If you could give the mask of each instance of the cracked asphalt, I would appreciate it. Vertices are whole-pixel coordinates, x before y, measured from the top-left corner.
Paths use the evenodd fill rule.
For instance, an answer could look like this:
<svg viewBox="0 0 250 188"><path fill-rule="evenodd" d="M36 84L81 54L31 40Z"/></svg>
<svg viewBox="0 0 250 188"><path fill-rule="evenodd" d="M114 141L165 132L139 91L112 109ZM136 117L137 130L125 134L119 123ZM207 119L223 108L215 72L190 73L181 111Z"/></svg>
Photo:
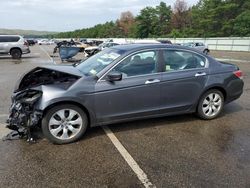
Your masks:
<svg viewBox="0 0 250 188"><path fill-rule="evenodd" d="M244 92L241 98L225 106L224 110L220 117L211 121L203 121L192 115L184 115L144 120L111 125L109 127L121 143L146 174L150 181L157 187L250 187L250 64L249 53L232 53L215 51L210 54L215 57L230 59L241 68L244 73L244 79L245 83ZM24 140L0 141L0 187L118 187L144 187L133 171L104 132L101 127L90 129L80 141L67 145L58 146L50 143L39 133L40 139L34 144L29 144ZM6 117L10 103L10 96L17 80L23 73L36 66L57 63L61 63L57 56L52 59L48 56L52 53L52 46L31 46L32 53L24 56L22 60L16 62L7 56L0 56L0 136L7 134L8 130L4 128Z"/></svg>

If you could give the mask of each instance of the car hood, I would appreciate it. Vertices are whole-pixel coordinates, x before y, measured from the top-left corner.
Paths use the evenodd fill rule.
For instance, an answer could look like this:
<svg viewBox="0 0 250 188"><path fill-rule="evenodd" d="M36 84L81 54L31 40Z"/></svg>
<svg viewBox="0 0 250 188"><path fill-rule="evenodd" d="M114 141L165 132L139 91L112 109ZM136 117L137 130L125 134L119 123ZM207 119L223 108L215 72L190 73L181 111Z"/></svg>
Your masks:
<svg viewBox="0 0 250 188"><path fill-rule="evenodd" d="M82 72L81 72L75 67L71 65L50 65L48 66L42 66L39 68L44 68L57 71L70 74L82 77L83 76L84 76Z"/></svg>
<svg viewBox="0 0 250 188"><path fill-rule="evenodd" d="M56 65L52 66L45 66L37 67L24 74L19 80L16 85L14 92L18 92L22 90L33 88L42 85L49 85L54 84L61 85L65 86L65 90L66 89L72 85L75 81L84 76L78 69L72 66L68 65L62 65L64 66L59 65Z"/></svg>

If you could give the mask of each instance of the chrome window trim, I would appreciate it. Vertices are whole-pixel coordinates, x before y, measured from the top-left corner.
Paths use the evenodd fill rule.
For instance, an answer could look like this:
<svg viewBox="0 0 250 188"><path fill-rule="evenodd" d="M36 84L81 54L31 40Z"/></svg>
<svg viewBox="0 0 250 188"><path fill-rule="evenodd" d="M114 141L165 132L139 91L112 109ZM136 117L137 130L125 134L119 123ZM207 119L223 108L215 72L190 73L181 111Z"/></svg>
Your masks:
<svg viewBox="0 0 250 188"><path fill-rule="evenodd" d="M190 50L186 49L177 49L171 48L173 49L168 49L166 50L177 51L184 51L193 53L204 58L205 60L205 66L201 68L193 68L196 69L209 68L209 62L207 58L208 57L206 57L203 55L195 51ZM191 69L186 69L189 70L193 70Z"/></svg>
<svg viewBox="0 0 250 188"><path fill-rule="evenodd" d="M184 71L194 70L198 69L197 70L209 68L209 62L207 58L203 55L197 52L191 50L185 49L166 48L153 48L155 49L149 48L150 49L145 49L134 52L131 53L127 55L119 61L116 63L100 77L97 81L97 83L99 82L108 81L102 79L114 68L124 60L128 57L141 52L154 51L166 50L177 51L184 51L188 52L193 53L204 58L205 58L205 66L201 68L188 69L184 70L180 70L165 72L159 72L150 74L146 74L134 76L132 76L124 78L125 79L131 78L144 76L149 75L155 75L164 73L168 73Z"/></svg>
<svg viewBox="0 0 250 188"><path fill-rule="evenodd" d="M131 53L126 56L119 61L115 64L107 71L96 81L98 82L102 81L106 81L107 80L102 80L110 71L123 61L127 58L134 55L135 54L142 53L140 52L154 51L158 51L161 49L159 48L150 49L152 48L148 49L145 49L134 52ZM156 74L162 73L160 72L156 72L158 73L146 74L135 76L131 76L126 78L128 78L142 76ZM126 79L125 77L124 79Z"/></svg>

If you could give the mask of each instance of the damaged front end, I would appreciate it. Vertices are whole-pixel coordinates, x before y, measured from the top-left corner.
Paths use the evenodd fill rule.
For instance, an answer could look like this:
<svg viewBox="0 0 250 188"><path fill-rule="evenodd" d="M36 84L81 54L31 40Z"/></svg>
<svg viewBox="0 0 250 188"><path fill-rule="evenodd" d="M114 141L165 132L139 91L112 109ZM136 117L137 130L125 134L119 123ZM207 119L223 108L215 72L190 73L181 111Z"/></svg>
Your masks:
<svg viewBox="0 0 250 188"><path fill-rule="evenodd" d="M32 127L36 126L39 122L42 117L42 112L36 110L35 107L35 103L40 99L42 95L42 91L28 89L23 91L16 93L12 96L12 104L10 108L10 113L9 117L7 121L8 125L6 127L14 131L7 135L5 139L10 139L18 137L21 138L27 138L27 141L34 141L34 139L32 136L31 131Z"/></svg>
<svg viewBox="0 0 250 188"><path fill-rule="evenodd" d="M80 78L80 76L76 69L72 67L63 67L55 66L53 67L38 67L32 70L23 76L17 84L12 97L12 104L10 108L10 112L6 127L13 131L4 138L4 140L10 140L18 138L27 138L28 141L32 141L34 140L31 129L38 127L39 124L42 118L43 112L39 107L44 101L43 97L46 93L48 97L48 91L46 91L44 91L45 86L51 86L52 90L49 91L50 93L55 93L59 90L62 91L66 91L74 82ZM67 69L70 73L66 72Z"/></svg>

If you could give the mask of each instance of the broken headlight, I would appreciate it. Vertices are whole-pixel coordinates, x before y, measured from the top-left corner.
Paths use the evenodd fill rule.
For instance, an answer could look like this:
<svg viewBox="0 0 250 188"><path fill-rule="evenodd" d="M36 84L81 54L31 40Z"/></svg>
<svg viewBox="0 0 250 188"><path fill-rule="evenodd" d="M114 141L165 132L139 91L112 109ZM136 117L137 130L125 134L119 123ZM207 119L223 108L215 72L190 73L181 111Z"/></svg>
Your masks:
<svg viewBox="0 0 250 188"><path fill-rule="evenodd" d="M19 94L15 97L15 101L18 101L20 103L25 103L32 104L39 100L39 99L42 95L42 92L41 91L33 90L28 90L26 91L25 91Z"/></svg>
<svg viewBox="0 0 250 188"><path fill-rule="evenodd" d="M26 103L33 103L37 101L42 95L42 93L40 92L37 93L33 95L27 97L29 98L23 98L23 102Z"/></svg>

